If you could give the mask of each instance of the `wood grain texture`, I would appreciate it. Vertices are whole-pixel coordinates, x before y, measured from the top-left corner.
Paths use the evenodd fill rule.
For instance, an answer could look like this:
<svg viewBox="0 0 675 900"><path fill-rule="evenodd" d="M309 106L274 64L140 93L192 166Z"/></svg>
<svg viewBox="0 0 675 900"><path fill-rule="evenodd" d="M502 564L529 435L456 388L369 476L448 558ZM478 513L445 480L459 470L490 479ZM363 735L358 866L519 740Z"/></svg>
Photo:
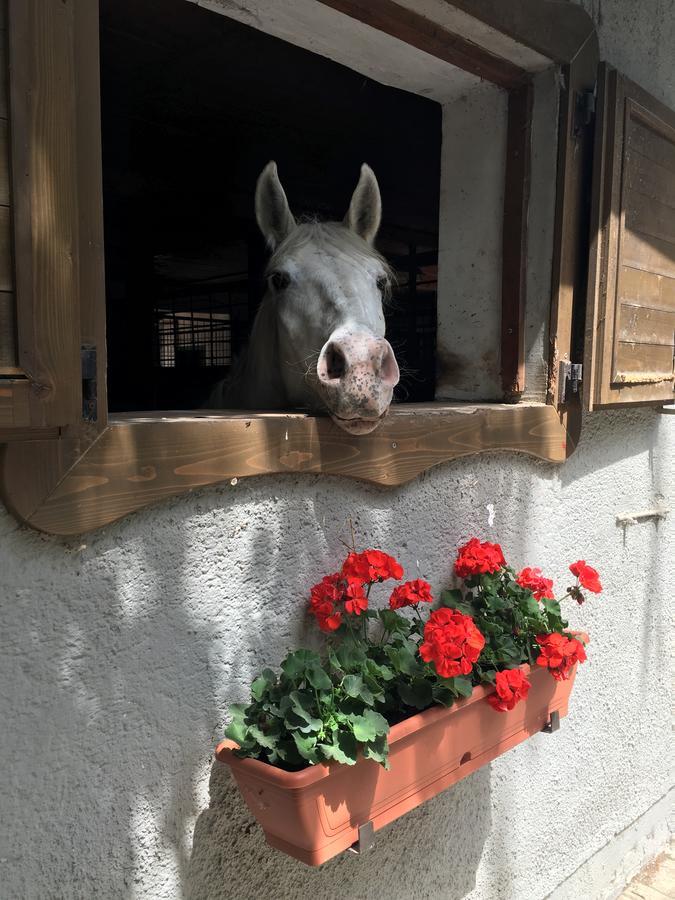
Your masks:
<svg viewBox="0 0 675 900"><path fill-rule="evenodd" d="M17 365L15 331L15 304L14 295L9 292L0 292L0 374L6 374L8 369L15 369Z"/></svg>
<svg viewBox="0 0 675 900"><path fill-rule="evenodd" d="M622 302L631 303L650 308L675 311L675 279L665 277L654 273L623 266L620 275L618 299Z"/></svg>
<svg viewBox="0 0 675 900"><path fill-rule="evenodd" d="M459 35L448 30L416 12L389 0L318 0L323 4L409 44L435 57L507 89L519 86L527 80L528 73L508 60L498 56Z"/></svg>
<svg viewBox="0 0 675 900"><path fill-rule="evenodd" d="M597 59L599 54L598 40L593 21L587 12L579 6L547 0L510 0L506 3L493 0L451 0L453 6L480 20L491 28L509 36L519 43L558 63L567 64L577 60L583 48Z"/></svg>
<svg viewBox="0 0 675 900"><path fill-rule="evenodd" d="M34 425L61 426L78 423L81 416L81 399L79 319L77 179L74 56L74 0L9 0L9 29L12 177L17 306L18 359L31 381L31 420Z"/></svg>
<svg viewBox="0 0 675 900"><path fill-rule="evenodd" d="M622 302L620 308L617 336L619 341L628 341L632 343L666 345L671 347L675 345L675 310L654 309Z"/></svg>
<svg viewBox="0 0 675 900"><path fill-rule="evenodd" d="M101 431L107 422L106 351L106 310L104 258L100 72L99 47L99 21L98 2L78 2L75 8L75 73L77 88L76 108L77 130L76 134L79 247L78 267L80 310L80 338L82 344L97 348L97 410L96 429Z"/></svg>
<svg viewBox="0 0 675 900"><path fill-rule="evenodd" d="M593 163L593 124L576 121L578 97L595 88L599 55L597 36L593 35L583 46L570 65L564 68L564 86L561 92L559 126L558 167L552 275L552 298L549 337L549 380L547 392L548 402L557 405L559 401L558 379L561 361L580 362L584 350L575 344L573 322L583 308L586 296L586 265L588 254L589 220L588 201L588 173ZM579 401L574 397L561 407L569 409ZM579 410L574 410L575 420L580 423Z"/></svg>
<svg viewBox="0 0 675 900"><path fill-rule="evenodd" d="M667 203L675 194L675 114L609 66L603 66L600 79L593 198L593 223L587 311L587 351L584 382L585 397L589 408L651 402L672 402L675 383L673 375L673 334L675 299L675 210Z"/></svg>
<svg viewBox="0 0 675 900"><path fill-rule="evenodd" d="M161 417L126 417L114 419L96 441L70 466L37 504L32 486L29 500L23 497L28 482L27 469L54 471L53 449L48 442L32 445L30 460L15 443L5 450L1 475L4 502L32 527L55 534L72 535L95 529L166 497L178 495L198 487L260 474L301 473L339 475L389 486L402 485L440 463L469 454L493 450L517 450L557 464L566 459L568 438L556 410L546 405L445 406L432 404L397 408L374 434L357 438L346 435L327 418L280 414ZM38 461L41 452L51 455L48 467Z"/></svg>
<svg viewBox="0 0 675 900"><path fill-rule="evenodd" d="M27 380L15 379L0 379L0 429L9 429L13 427L25 428L30 425L29 404L29 386Z"/></svg>
<svg viewBox="0 0 675 900"><path fill-rule="evenodd" d="M533 95L533 85L529 84L510 92L508 102L507 148L503 222L502 257L501 348L501 375L504 400L517 401L523 394L525 387L525 319L527 272L527 229L531 176L531 146Z"/></svg>
<svg viewBox="0 0 675 900"><path fill-rule="evenodd" d="M631 150L625 155L625 184L630 191L649 198L667 206L675 210L675 184L671 172Z"/></svg>
<svg viewBox="0 0 675 900"><path fill-rule="evenodd" d="M673 345L665 345L617 341L614 362L613 382L643 384L649 383L672 382L673 374Z"/></svg>

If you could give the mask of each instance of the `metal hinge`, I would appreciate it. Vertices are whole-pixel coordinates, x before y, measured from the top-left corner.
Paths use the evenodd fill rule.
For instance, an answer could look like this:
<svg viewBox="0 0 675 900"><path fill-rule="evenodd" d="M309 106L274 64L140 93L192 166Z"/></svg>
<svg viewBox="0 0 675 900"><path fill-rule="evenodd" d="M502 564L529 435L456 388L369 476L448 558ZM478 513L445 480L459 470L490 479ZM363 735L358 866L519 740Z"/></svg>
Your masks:
<svg viewBox="0 0 675 900"><path fill-rule="evenodd" d="M596 95L594 90L583 91L577 92L575 98L575 109L573 127L575 135L579 134L583 129L590 125L594 118L596 109Z"/></svg>
<svg viewBox="0 0 675 900"><path fill-rule="evenodd" d="M82 407L82 419L89 422L95 422L97 419L97 353L95 345L81 345L81 352Z"/></svg>
<svg viewBox="0 0 675 900"><path fill-rule="evenodd" d="M571 399L571 396L577 394L579 390L579 385L582 380L583 370L582 364L578 363L572 363L568 361L560 361L558 388L559 387L558 403L563 403Z"/></svg>

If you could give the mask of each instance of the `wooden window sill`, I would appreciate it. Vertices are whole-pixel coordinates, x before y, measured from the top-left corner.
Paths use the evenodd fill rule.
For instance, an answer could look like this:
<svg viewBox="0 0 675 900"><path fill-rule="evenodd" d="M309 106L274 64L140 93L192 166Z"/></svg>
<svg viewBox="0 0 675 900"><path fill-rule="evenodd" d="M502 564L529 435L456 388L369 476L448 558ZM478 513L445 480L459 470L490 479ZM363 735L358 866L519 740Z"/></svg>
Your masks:
<svg viewBox="0 0 675 900"><path fill-rule="evenodd" d="M2 460L1 480L4 501L20 519L35 528L52 534L74 535L93 530L162 499L221 482L261 474L298 473L339 475L388 486L402 485L436 465L469 454L493 450L521 451L553 463L562 463L573 449L564 420L552 406L540 404L397 404L379 428L368 436L353 437L340 430L330 419L292 412L261 413L196 411L119 414L111 416L107 427L80 453L76 437L7 444Z"/></svg>

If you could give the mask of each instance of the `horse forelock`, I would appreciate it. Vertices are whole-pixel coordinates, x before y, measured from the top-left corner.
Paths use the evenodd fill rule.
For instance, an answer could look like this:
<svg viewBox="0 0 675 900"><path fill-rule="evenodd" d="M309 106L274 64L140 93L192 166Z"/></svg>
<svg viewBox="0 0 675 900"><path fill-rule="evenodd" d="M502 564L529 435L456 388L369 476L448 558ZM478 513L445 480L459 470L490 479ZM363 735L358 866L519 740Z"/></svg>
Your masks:
<svg viewBox="0 0 675 900"><path fill-rule="evenodd" d="M295 253L307 246L312 244L329 255L335 255L352 261L357 265L376 262L381 269L382 276L385 280L385 300L389 295L391 286L395 279L394 273L386 259L369 244L350 229L341 223L333 222L323 222L311 219L300 222L290 235L285 238L272 255L267 265L265 274L268 275L283 266L284 262Z"/></svg>

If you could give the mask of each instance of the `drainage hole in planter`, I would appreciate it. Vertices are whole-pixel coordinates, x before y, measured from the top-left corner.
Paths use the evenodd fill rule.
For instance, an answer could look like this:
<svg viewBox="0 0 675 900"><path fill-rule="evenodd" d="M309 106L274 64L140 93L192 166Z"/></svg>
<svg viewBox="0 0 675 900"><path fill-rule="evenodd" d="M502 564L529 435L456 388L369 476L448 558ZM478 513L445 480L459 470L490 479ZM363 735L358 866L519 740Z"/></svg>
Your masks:
<svg viewBox="0 0 675 900"><path fill-rule="evenodd" d="M467 750L467 752L463 754L460 760L460 766L464 765L465 764L471 760L472 756L471 752Z"/></svg>

